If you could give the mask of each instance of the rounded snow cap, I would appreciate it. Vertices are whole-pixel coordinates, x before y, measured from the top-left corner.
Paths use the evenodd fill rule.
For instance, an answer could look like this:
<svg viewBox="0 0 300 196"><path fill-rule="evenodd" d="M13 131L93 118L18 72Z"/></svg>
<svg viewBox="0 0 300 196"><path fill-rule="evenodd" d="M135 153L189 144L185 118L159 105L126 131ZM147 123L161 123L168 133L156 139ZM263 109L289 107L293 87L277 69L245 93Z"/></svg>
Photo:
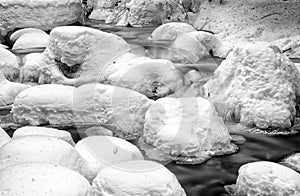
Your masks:
<svg viewBox="0 0 300 196"><path fill-rule="evenodd" d="M300 174L293 170L289 168L279 164L271 162L263 161L258 161L260 162L249 163L242 166L239 170L239 174L235 185L227 186L225 187L232 195L239 196L269 195L276 196L288 195L291 196L298 196L300 193Z"/></svg>

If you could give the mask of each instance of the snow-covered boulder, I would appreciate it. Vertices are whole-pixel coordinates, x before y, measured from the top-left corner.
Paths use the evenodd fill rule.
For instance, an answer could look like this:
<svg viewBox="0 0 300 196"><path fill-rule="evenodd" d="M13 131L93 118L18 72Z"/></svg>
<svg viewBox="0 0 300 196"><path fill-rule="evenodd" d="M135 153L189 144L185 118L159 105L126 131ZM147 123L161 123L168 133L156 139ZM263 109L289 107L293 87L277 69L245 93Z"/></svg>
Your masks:
<svg viewBox="0 0 300 196"><path fill-rule="evenodd" d="M92 170L93 174L93 178L95 178L100 170L104 167L108 166L113 167L117 164L123 162L134 160L143 160L144 158L142 154L138 148L131 143L125 140L116 137L104 136L91 136L93 137L88 137L81 140L76 144L75 148L77 151L86 162Z"/></svg>
<svg viewBox="0 0 300 196"><path fill-rule="evenodd" d="M115 8L119 8L118 11L120 11L120 15L125 11L127 10L125 8L124 10L125 4L130 2L130 0L88 0L87 3L88 7L93 9L92 12L89 17L91 19L101 20L105 21L105 20L116 12Z"/></svg>
<svg viewBox="0 0 300 196"><path fill-rule="evenodd" d="M47 163L56 164L73 170L78 172L84 176L91 181L92 179L91 171L83 158L79 154L72 145L60 139L44 136L32 135L30 136L26 136L13 139L4 145L0 149L0 170L8 166L14 165L20 163L40 162Z"/></svg>
<svg viewBox="0 0 300 196"><path fill-rule="evenodd" d="M45 48L48 44L49 35L45 32L39 29L31 28L26 28L24 29L18 30L15 32L10 36L10 40L15 43L14 44L12 50L13 50L20 53L26 53L38 50L41 50Z"/></svg>
<svg viewBox="0 0 300 196"><path fill-rule="evenodd" d="M296 99L300 94L300 77L299 72L295 66L285 55L281 53L279 47L264 43L235 48L221 64L214 73L215 76L204 85L205 96L213 102L218 112L224 119L239 122L246 126L264 129L272 129L276 128L287 129L291 129L296 112Z"/></svg>
<svg viewBox="0 0 300 196"><path fill-rule="evenodd" d="M149 39L154 40L175 40L178 35L185 33L196 31L196 29L191 25L187 23L179 22L170 22L162 25L161 25L155 29L154 30L149 38Z"/></svg>
<svg viewBox="0 0 300 196"><path fill-rule="evenodd" d="M231 143L231 138L222 120L218 115L213 105L208 101L206 99L193 97L194 98L182 98L178 99L174 98L162 98L153 103L146 114L143 134L139 141L140 148L145 151L146 155L150 158L161 161L175 161L182 164L194 164L201 163L216 155L220 155L233 153L238 149L235 145Z"/></svg>
<svg viewBox="0 0 300 196"><path fill-rule="evenodd" d="M296 171L300 172L300 153L296 153L294 154L289 156L282 161L283 163L289 167L291 167L291 168L296 170Z"/></svg>
<svg viewBox="0 0 300 196"><path fill-rule="evenodd" d="M136 59L140 57L145 57L146 53L146 51L138 46L137 48L130 49L130 51L125 51L123 52L125 53L121 54L110 61L103 71L99 77L100 78L99 81L103 83L105 83L107 82L107 78L113 73L117 71L119 69L125 64L126 64L130 61Z"/></svg>
<svg viewBox="0 0 300 196"><path fill-rule="evenodd" d="M20 81L23 82L29 82L36 83L38 82L39 74L40 73L39 70L41 68L42 64L42 54L40 53L31 53L29 54L28 54L23 57L23 61L24 65L21 67L20 74Z"/></svg>
<svg viewBox="0 0 300 196"><path fill-rule="evenodd" d="M75 142L74 142L70 133L66 131L60 130L53 128L42 127L32 126L26 126L16 129L13 134L13 139L21 137L36 135L41 136L53 137L59 139L63 140L67 142L72 145L75 145Z"/></svg>
<svg viewBox="0 0 300 196"><path fill-rule="evenodd" d="M45 85L40 85L29 88L23 91L17 96L13 105L12 112L14 122L23 125L42 125L46 124L57 125L66 125L74 123L73 114L73 97L74 87L70 86L66 86L54 84L47 84Z"/></svg>
<svg viewBox="0 0 300 196"><path fill-rule="evenodd" d="M192 70L188 71L185 75L185 80L186 82L184 83L196 83L204 79L206 78L204 77L208 77L204 74L206 73L201 73L200 71Z"/></svg>
<svg viewBox="0 0 300 196"><path fill-rule="evenodd" d="M31 87L30 85L24 84L19 83L15 82L8 81L5 77L2 71L0 69L0 106L5 106L13 104L14 101L18 94L26 89Z"/></svg>
<svg viewBox="0 0 300 196"><path fill-rule="evenodd" d="M82 176L76 172L67 168L59 166L54 164L42 163L23 163L10 166L4 169L0 170L0 192L2 195L5 194L11 196L92 196L92 190L90 185L88 181Z"/></svg>
<svg viewBox="0 0 300 196"><path fill-rule="evenodd" d="M1 70L4 74L6 78L10 81L18 81L19 79L20 68L19 65L19 58L14 54L5 48L1 47L0 48L0 68Z"/></svg>
<svg viewBox="0 0 300 196"><path fill-rule="evenodd" d="M119 25L122 26L130 25L135 27L160 25L161 24L174 21L179 22L183 22L188 21L189 17L187 9L193 7L192 5L184 4L179 0L137 0L107 1L103 1L99 0L98 3L92 3L94 8L93 12L90 16L91 19L104 19L106 23ZM184 7L187 6L187 8Z"/></svg>
<svg viewBox="0 0 300 196"><path fill-rule="evenodd" d="M192 31L190 32L178 34L176 38L173 43L166 47L152 47L148 50L152 57L166 59L170 60L174 62L185 63L198 63L205 59L211 58L211 56L215 56L225 58L229 52L230 48L223 44L221 40L214 35L210 33L202 31Z"/></svg>
<svg viewBox="0 0 300 196"><path fill-rule="evenodd" d="M113 135L125 139L135 139L142 135L142 130L143 130L145 114L152 102L152 101L145 96L135 91L129 89L107 85L101 84L85 84L75 89L73 98L74 112L74 120L77 125L85 124L98 125L105 127L112 131Z"/></svg>
<svg viewBox="0 0 300 196"><path fill-rule="evenodd" d="M82 7L81 0L0 0L0 16L1 20L0 29L0 34L4 36L9 32L15 30L13 29L31 27L40 29L45 30L50 30L58 26L70 24L77 22L82 15L83 8Z"/></svg>
<svg viewBox="0 0 300 196"><path fill-rule="evenodd" d="M162 165L158 163L150 161L140 160L135 161L130 161L118 164L114 167L106 167L101 170L93 182L92 186L94 190L95 195L118 196L128 195L133 196L147 195L152 196L156 195L171 196L186 196L185 192L177 180L175 175Z"/></svg>
<svg viewBox="0 0 300 196"><path fill-rule="evenodd" d="M134 90L143 94L150 98L158 98L166 96L175 92L179 89L183 87L184 83L184 75L174 66L172 62L162 59L153 59L146 57L141 57L139 58L135 58L125 63L115 64L107 69L110 70L108 71L112 72L107 78L107 82L112 85L117 86L128 88ZM113 72L111 69L115 69Z"/></svg>
<svg viewBox="0 0 300 196"><path fill-rule="evenodd" d="M74 85L78 83L77 85L99 81L104 70L108 64L112 63L117 58L121 56L126 52L130 52L133 46L131 46L124 41L121 37L92 28L79 26L63 26L53 29L50 33L49 44L43 54L42 66L40 70L39 83L57 83L69 85Z"/></svg>
<svg viewBox="0 0 300 196"><path fill-rule="evenodd" d="M43 125L68 126L72 125L80 127L85 126L102 126L112 131L113 135L127 139L137 139L142 133L144 122L144 116L152 101L145 96L135 91L129 89L101 84L88 84L75 88L71 86L67 86L55 84L47 84L35 86L25 90L18 95L13 105L12 112L13 119L15 123L23 125Z"/></svg>
<svg viewBox="0 0 300 196"><path fill-rule="evenodd" d="M217 37L210 33L202 31L193 31L188 33L182 34L176 38L174 42L171 46L172 49L178 50L183 52L186 56L190 56L189 59L190 61L195 62L199 61L204 58L210 57L210 55L215 56L222 57L222 58L226 57L228 51L226 47L222 44L221 40L217 38ZM190 60L194 58L196 59L194 60Z"/></svg>
<svg viewBox="0 0 300 196"><path fill-rule="evenodd" d="M258 162L250 163L244 165L240 168L237 180L235 185L226 186L226 188L230 194L235 195L246 195L248 196L261 195L284 196L282 195L297 196L300 194L300 174L293 170L289 168L279 164L271 162L263 161Z"/></svg>

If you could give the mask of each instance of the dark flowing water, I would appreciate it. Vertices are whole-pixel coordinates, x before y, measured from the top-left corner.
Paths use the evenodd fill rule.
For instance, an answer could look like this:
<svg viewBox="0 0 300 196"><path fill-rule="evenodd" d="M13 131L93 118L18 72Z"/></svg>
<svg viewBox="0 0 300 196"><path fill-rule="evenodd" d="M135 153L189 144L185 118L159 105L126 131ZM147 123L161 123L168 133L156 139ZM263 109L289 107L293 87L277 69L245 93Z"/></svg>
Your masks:
<svg viewBox="0 0 300 196"><path fill-rule="evenodd" d="M239 167L244 164L257 161L268 161L279 162L288 155L298 152L300 152L300 133L287 136L271 136L245 133L241 132L242 133L235 133L235 135L244 137L246 141L237 145L240 147L239 152L233 155L223 156L213 158L205 163L197 165L178 165L171 163L165 166L174 173L185 190L188 196L219 196L227 194L224 188L224 185L234 184L236 180ZM147 38L151 33L155 27L147 28L127 28L107 26L102 23L97 23L94 21L89 21L88 26L109 32L115 33L123 37L129 42ZM77 131L73 129L67 130L72 133L74 141L81 139ZM8 114L10 110L0 110L0 116ZM7 131L11 136L14 130L7 130Z"/></svg>
<svg viewBox="0 0 300 196"><path fill-rule="evenodd" d="M267 161L280 162L285 157L296 152L300 152L300 134L285 136L271 136L242 133L238 135L245 136L246 140L243 144L238 145L240 149L238 153L233 155L225 156L214 158L203 164L193 166L170 164L166 166L173 172L174 172L186 192L188 196L220 196L226 193L223 185L234 184L236 179L238 170L241 165L251 162L260 161Z"/></svg>

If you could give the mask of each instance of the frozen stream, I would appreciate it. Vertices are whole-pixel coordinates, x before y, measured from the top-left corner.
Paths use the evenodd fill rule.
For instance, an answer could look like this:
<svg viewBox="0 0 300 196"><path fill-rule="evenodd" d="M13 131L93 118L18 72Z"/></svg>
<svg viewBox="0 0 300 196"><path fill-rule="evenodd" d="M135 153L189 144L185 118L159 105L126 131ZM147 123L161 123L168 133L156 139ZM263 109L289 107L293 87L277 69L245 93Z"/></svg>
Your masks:
<svg viewBox="0 0 300 196"><path fill-rule="evenodd" d="M238 153L227 156L216 157L203 164L197 165L177 165L173 163L166 165L177 177L180 183L185 190L188 196L214 196L227 195L223 185L235 184L237 176L237 172L240 166L246 163L263 160L275 162L279 162L288 155L298 152L300 152L300 133L287 136L280 135L272 136L244 133L234 133L235 137L243 138L246 140L238 143L240 149ZM97 23L93 21L89 21L86 25L122 36L126 41L144 46L150 44L147 41L143 42L151 33L155 27L151 28L130 28L114 27ZM74 141L77 142L81 138L75 129L70 128L69 130L72 134ZM1 116L8 114L9 110L0 111ZM7 130L11 136L14 130ZM299 59L293 60L294 61L300 61ZM160 44L168 44L168 42Z"/></svg>
<svg viewBox="0 0 300 196"><path fill-rule="evenodd" d="M177 165L172 163L167 165L168 169L175 173L178 179L185 190L188 196L218 196L227 194L223 185L234 184L236 179L238 170L240 166L246 163L257 161L266 160L275 162L279 162L286 156L300 151L300 134L285 136L272 136L244 133L240 133L236 136L242 136L247 140L241 144L238 144L240 149L238 153L233 155L214 158L203 164L191 166L192 165ZM86 25L102 30L114 33L120 35L128 41L135 42L138 40L147 38L150 35L154 28L130 28L112 27L99 24L97 25L91 21ZM299 59L291 59L294 61L299 61Z"/></svg>

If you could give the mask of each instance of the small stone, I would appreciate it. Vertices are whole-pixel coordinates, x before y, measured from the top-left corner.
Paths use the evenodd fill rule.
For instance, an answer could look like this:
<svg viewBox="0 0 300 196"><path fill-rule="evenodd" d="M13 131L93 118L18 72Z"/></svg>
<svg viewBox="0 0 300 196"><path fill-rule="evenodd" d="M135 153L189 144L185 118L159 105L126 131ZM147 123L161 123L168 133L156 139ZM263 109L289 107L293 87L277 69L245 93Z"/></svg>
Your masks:
<svg viewBox="0 0 300 196"><path fill-rule="evenodd" d="M6 78L10 81L18 81L19 79L19 75L20 71L19 62L20 61L18 57L8 50L6 48L0 47L0 68Z"/></svg>
<svg viewBox="0 0 300 196"><path fill-rule="evenodd" d="M155 40L175 40L178 35L181 34L191 32L196 30L193 26L187 23L179 22L169 22L171 23L166 23L162 25L161 25L155 29L154 30L151 34L150 38L148 39Z"/></svg>
<svg viewBox="0 0 300 196"><path fill-rule="evenodd" d="M21 137L36 135L41 136L53 137L59 139L63 140L67 142L73 146L75 145L75 143L72 138L71 134L68 132L63 130L59 130L54 128L41 127L31 126L26 126L16 129L13 134L13 139Z"/></svg>
<svg viewBox="0 0 300 196"><path fill-rule="evenodd" d="M26 29L22 29L15 32L10 36L10 40L14 42L14 44L12 50L16 51L20 53L28 53L32 51L34 52L36 50L41 50L47 46L48 44L49 35L45 32L39 29L29 28L24 28Z"/></svg>
<svg viewBox="0 0 300 196"><path fill-rule="evenodd" d="M2 71L0 69L0 106L5 106L13 104L15 99L19 93L20 93L26 89L30 88L32 86L25 84L23 84L15 82L8 81L5 77Z"/></svg>
<svg viewBox="0 0 300 196"><path fill-rule="evenodd" d="M25 55L23 58L24 65L21 67L20 74L20 80L21 82L25 82L38 83L39 74L39 69L42 65L42 54L40 53L32 53Z"/></svg>
<svg viewBox="0 0 300 196"><path fill-rule="evenodd" d="M296 153L294 154L289 156L285 159L282 161L286 166L290 167L295 170L299 172L300 172L300 153Z"/></svg>

